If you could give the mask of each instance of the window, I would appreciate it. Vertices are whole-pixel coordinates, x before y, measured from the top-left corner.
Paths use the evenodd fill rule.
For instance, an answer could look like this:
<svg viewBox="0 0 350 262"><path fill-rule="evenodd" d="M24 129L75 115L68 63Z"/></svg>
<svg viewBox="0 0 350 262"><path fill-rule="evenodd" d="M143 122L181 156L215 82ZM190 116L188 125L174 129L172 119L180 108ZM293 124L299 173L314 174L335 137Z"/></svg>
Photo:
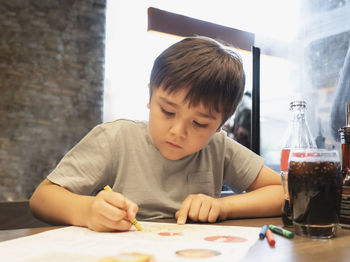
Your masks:
<svg viewBox="0 0 350 262"><path fill-rule="evenodd" d="M152 6L161 9L229 27L251 32L263 30L263 25L269 28L273 21L265 18L266 13L262 13L257 9L262 8L260 1L220 1L216 2L204 0L200 2L200 9L197 1L139 1L135 4L120 0L107 0L106 52L104 110L104 121L109 121L117 118L148 119L148 113L146 106L148 99L148 90L147 86L152 65L157 55L167 47L180 39L167 34L160 34L152 32L147 32L147 9ZM251 74L251 54L241 51L247 76ZM286 38L286 30L273 28L271 34L279 30ZM246 85L247 90L251 89L251 77L247 77L248 81ZM268 3L281 6L277 0L270 0ZM295 34L295 30L288 26L288 34ZM254 18L260 18L261 22L256 23ZM260 5L255 8L251 8L252 5ZM288 14L293 13L290 7ZM274 13L271 9L265 12ZM295 27L295 23L289 23Z"/></svg>
<svg viewBox="0 0 350 262"><path fill-rule="evenodd" d="M158 54L171 44L179 40L176 36L151 32L147 32L147 8L152 7L232 28L254 33L255 37L254 45L261 49L260 96L261 155L265 158L265 164L278 172L280 152L284 134L288 123L290 101L296 99L306 100L308 108L308 118L311 131L315 138L321 133L325 140L325 147L340 146L331 136L330 125L330 114L333 98L350 39L350 3L342 1L329 1L323 0L315 2L303 1L279 1L275 0L263 1L201 1L198 9L198 2L182 0L176 1L140 1L135 5L119 0L109 0L107 8L106 68L105 85L105 101L104 120L109 121L117 118L148 119L148 113L146 106L148 99L148 81L153 61ZM251 53L239 50L243 59L248 81L246 85L247 90L251 90Z"/></svg>

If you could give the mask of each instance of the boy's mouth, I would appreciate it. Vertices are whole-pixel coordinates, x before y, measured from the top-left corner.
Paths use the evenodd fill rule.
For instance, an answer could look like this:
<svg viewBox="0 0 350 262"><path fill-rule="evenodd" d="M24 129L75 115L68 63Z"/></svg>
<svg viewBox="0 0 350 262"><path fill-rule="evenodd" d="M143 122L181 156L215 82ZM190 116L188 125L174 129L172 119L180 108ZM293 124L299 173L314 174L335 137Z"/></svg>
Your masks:
<svg viewBox="0 0 350 262"><path fill-rule="evenodd" d="M180 148L182 147L178 145L168 141L165 142L172 147L176 148Z"/></svg>

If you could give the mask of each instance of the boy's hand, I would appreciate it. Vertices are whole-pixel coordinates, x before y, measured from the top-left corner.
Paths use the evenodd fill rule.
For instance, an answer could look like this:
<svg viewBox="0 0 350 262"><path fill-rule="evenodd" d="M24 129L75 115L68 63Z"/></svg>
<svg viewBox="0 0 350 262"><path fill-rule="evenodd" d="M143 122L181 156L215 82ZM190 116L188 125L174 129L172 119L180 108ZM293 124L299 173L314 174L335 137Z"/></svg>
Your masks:
<svg viewBox="0 0 350 262"><path fill-rule="evenodd" d="M129 229L132 225L131 220L134 219L138 210L138 206L136 204L129 200L121 194L116 192L110 192L103 190L99 192L90 204L89 210L86 223L87 227L95 231L124 231Z"/></svg>
<svg viewBox="0 0 350 262"><path fill-rule="evenodd" d="M184 200L180 207L180 209L176 212L175 216L178 224L185 224L188 217L193 221L209 222L212 223L216 222L218 218L221 219L226 219L227 215L226 208L220 199L216 199L206 195L200 194L191 194Z"/></svg>

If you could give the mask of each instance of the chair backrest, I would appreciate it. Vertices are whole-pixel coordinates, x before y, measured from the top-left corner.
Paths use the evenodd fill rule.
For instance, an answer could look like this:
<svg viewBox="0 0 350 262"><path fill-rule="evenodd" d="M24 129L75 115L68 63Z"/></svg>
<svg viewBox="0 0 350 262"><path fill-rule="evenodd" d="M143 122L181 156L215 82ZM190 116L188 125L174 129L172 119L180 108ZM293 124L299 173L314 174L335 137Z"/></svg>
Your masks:
<svg viewBox="0 0 350 262"><path fill-rule="evenodd" d="M33 216L29 207L29 203L28 199L23 201L8 201L0 202L0 230L16 229L27 228L41 227L50 226L50 225L40 221Z"/></svg>

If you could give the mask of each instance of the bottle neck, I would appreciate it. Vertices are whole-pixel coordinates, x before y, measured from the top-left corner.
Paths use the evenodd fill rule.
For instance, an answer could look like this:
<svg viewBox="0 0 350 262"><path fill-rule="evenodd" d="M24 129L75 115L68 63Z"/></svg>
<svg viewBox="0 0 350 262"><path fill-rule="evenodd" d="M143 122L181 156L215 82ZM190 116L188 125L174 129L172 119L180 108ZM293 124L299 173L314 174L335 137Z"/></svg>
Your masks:
<svg viewBox="0 0 350 262"><path fill-rule="evenodd" d="M312 136L307 123L306 114L306 108L305 103L299 103L295 104L291 103L291 108L290 106L291 113L291 117L289 125L287 138L284 147L287 148L316 148L316 144Z"/></svg>
<svg viewBox="0 0 350 262"><path fill-rule="evenodd" d="M292 121L296 121L305 122L306 120L306 108L303 106L291 106L292 117Z"/></svg>
<svg viewBox="0 0 350 262"><path fill-rule="evenodd" d="M350 127L346 126L340 129L341 146L342 150L342 168L348 170L350 167Z"/></svg>
<svg viewBox="0 0 350 262"><path fill-rule="evenodd" d="M346 126L344 127L339 130L340 134L341 144L350 144L350 127Z"/></svg>

